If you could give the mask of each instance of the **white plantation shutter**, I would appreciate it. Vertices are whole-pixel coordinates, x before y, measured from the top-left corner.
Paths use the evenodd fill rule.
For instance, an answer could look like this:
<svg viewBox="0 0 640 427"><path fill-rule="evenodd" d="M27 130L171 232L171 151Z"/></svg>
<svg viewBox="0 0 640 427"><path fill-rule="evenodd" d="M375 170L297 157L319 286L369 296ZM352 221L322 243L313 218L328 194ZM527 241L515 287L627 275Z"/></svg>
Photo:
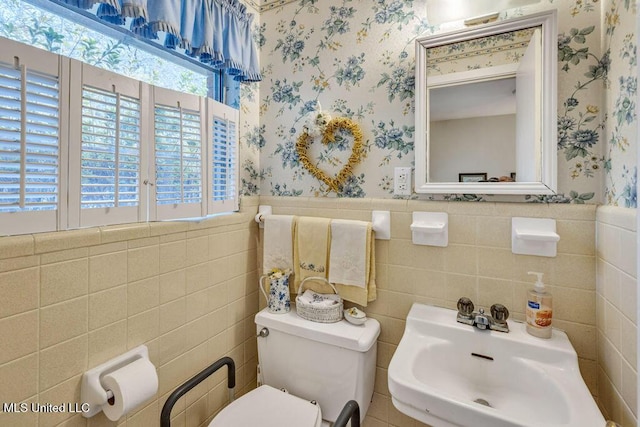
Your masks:
<svg viewBox="0 0 640 427"><path fill-rule="evenodd" d="M35 48L0 38L0 236L41 232L72 228L135 222L199 217L238 209L238 111L210 99L159 88Z"/></svg>
<svg viewBox="0 0 640 427"><path fill-rule="evenodd" d="M208 214L238 210L238 120L239 114L237 110L215 101L208 99L208 122L210 159L209 170L209 180L211 192L208 202Z"/></svg>
<svg viewBox="0 0 640 427"><path fill-rule="evenodd" d="M205 139L204 122L206 117L203 111L204 100L196 96L154 87L154 165L155 175L154 184L156 220L161 220L191 217L199 217L204 215L204 205L205 153L203 145Z"/></svg>
<svg viewBox="0 0 640 427"><path fill-rule="evenodd" d="M72 159L71 166L70 226L90 226L145 221L146 188L142 183L142 169L146 162L142 148L143 124L143 109L142 104L146 87L139 82L84 64L73 61L72 67L72 79L79 82L79 87L73 89L72 104L78 109L77 114L72 114L76 121L72 125L73 140L79 140L79 144L75 144L71 154Z"/></svg>
<svg viewBox="0 0 640 427"><path fill-rule="evenodd" d="M60 174L61 166L60 120L61 112L60 78L61 62L60 57L35 49L25 52L22 45L4 40L0 56L0 234L18 234L56 230L58 226L58 214L61 198Z"/></svg>
<svg viewBox="0 0 640 427"><path fill-rule="evenodd" d="M82 128L81 203L83 208L91 208L129 206L137 206L139 202L140 162L140 100L96 89L83 85Z"/></svg>

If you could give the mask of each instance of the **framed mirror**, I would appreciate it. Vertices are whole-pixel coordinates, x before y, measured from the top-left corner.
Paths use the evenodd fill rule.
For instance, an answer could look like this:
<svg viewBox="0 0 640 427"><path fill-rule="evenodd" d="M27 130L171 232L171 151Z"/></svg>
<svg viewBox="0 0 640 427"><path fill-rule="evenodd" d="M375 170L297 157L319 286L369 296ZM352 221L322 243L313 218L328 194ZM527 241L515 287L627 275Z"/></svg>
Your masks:
<svg viewBox="0 0 640 427"><path fill-rule="evenodd" d="M441 34L423 36L416 40L416 127L415 192L420 193L535 195L555 193L557 176L557 34L556 11L552 10L524 17L492 23Z"/></svg>

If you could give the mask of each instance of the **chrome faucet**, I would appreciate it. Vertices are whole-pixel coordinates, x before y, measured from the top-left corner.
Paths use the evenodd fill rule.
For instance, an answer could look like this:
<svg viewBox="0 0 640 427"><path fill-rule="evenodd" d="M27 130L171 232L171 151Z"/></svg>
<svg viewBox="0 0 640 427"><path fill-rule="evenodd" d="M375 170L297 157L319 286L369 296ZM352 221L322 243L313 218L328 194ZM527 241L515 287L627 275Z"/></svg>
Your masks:
<svg viewBox="0 0 640 427"><path fill-rule="evenodd" d="M458 300L457 307L458 311L456 320L461 323L467 324L478 328L484 330L488 329L503 332L509 332L507 321L509 314L508 308L501 304L495 304L490 307L490 315L485 314L484 309L480 308L478 312L474 312L474 304L468 297L463 297Z"/></svg>
<svg viewBox="0 0 640 427"><path fill-rule="evenodd" d="M474 324L477 328L481 329L485 329L490 328L490 323L489 316L485 315L484 310L483 308L480 308L478 313L476 314L475 315L474 320Z"/></svg>

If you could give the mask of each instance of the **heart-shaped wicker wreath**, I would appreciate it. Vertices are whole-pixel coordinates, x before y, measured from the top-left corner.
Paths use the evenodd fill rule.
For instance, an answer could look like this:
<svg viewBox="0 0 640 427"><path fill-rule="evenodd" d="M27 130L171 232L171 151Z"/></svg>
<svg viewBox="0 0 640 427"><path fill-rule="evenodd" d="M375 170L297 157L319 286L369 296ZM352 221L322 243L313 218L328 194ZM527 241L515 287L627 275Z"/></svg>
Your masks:
<svg viewBox="0 0 640 427"><path fill-rule="evenodd" d="M308 156L307 151L312 138L307 132L303 132L296 141L296 148L300 161L304 167L310 171L312 175L324 183L333 191L339 192L349 176L353 175L353 167L361 161L364 155L363 138L362 132L358 124L347 118L334 118L328 122L322 133L322 143L326 145L335 141L335 132L339 130L345 130L349 132L353 135L354 140L351 154L347 162L335 177L331 178L323 171L311 163Z"/></svg>

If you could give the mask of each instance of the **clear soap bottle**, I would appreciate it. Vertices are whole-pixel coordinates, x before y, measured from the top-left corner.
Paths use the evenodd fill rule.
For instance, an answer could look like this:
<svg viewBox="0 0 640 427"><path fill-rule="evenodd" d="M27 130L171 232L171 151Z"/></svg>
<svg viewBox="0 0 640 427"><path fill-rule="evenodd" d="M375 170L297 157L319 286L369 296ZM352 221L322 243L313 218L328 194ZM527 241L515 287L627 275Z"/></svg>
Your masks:
<svg viewBox="0 0 640 427"><path fill-rule="evenodd" d="M541 338L551 338L552 334L552 295L545 290L545 286L542 280L543 273L535 272L528 272L528 274L537 276L537 280L533 289L530 289L527 294L526 317L526 329L529 334Z"/></svg>

